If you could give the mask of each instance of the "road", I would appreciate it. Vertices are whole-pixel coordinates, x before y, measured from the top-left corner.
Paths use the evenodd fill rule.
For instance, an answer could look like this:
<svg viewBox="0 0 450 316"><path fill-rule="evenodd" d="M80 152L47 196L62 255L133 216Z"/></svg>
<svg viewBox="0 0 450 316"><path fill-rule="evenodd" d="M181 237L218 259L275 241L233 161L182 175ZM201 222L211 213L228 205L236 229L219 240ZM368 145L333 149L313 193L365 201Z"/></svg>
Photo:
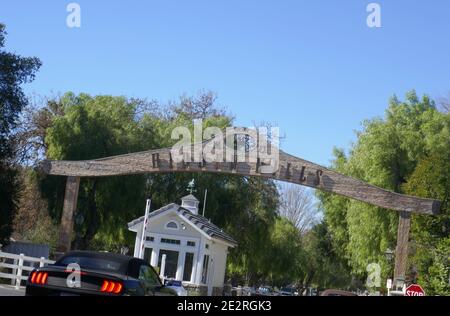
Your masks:
<svg viewBox="0 0 450 316"><path fill-rule="evenodd" d="M14 290L16 289L12 286L4 285L0 285L0 296L24 296L25 292L24 293L24 289L18 290Z"/></svg>

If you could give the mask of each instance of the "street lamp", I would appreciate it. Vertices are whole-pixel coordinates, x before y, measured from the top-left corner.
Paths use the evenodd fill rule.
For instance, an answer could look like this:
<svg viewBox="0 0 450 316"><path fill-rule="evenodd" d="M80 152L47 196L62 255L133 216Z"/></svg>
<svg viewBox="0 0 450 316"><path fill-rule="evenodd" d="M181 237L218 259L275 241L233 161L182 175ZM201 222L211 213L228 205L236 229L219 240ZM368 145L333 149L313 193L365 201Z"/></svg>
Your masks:
<svg viewBox="0 0 450 316"><path fill-rule="evenodd" d="M392 261L394 257L394 251L389 248L387 248L384 254L386 258L389 263L389 265ZM390 296L390 290L392 289L392 285L393 285L392 279L388 278L386 285L388 292L388 296Z"/></svg>
<svg viewBox="0 0 450 316"><path fill-rule="evenodd" d="M394 251L389 248L387 248L385 252L385 256L387 260L387 261L391 262L393 260L394 256Z"/></svg>

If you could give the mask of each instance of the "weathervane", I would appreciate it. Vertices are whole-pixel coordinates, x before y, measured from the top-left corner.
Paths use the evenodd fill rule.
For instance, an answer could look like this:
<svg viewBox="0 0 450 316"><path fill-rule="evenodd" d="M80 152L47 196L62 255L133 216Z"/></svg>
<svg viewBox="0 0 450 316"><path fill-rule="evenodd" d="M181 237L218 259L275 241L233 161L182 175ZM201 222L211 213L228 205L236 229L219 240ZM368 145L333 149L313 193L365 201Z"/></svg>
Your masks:
<svg viewBox="0 0 450 316"><path fill-rule="evenodd" d="M193 179L188 183L187 192L188 190L191 195L193 193L196 192L195 185L195 180Z"/></svg>

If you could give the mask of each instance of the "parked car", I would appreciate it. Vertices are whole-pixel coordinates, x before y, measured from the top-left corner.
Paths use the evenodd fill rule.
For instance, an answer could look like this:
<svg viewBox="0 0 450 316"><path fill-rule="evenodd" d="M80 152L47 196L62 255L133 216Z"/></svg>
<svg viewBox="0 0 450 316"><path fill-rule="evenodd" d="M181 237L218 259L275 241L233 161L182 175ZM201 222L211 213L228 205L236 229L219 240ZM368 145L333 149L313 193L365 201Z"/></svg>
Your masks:
<svg viewBox="0 0 450 316"><path fill-rule="evenodd" d="M260 286L257 290L255 294L255 295L260 296L277 296L278 294L274 292L273 288L269 286Z"/></svg>
<svg viewBox="0 0 450 316"><path fill-rule="evenodd" d="M298 295L298 292L296 288L292 287L284 287L280 289L279 294L282 296L294 296Z"/></svg>
<svg viewBox="0 0 450 316"><path fill-rule="evenodd" d="M322 296L358 296L355 293L341 290L332 289L328 289L324 291L319 295Z"/></svg>
<svg viewBox="0 0 450 316"><path fill-rule="evenodd" d="M119 296L129 295L138 296L177 296L177 291L163 285L154 269L144 260L123 255L102 252L80 251L70 251L63 256L52 265L36 269L31 272L27 280L25 295L30 296L71 296L86 295Z"/></svg>
<svg viewBox="0 0 450 316"><path fill-rule="evenodd" d="M165 286L174 290L175 290L178 296L187 296L187 291L183 286L181 281L171 279L167 279L163 281Z"/></svg>

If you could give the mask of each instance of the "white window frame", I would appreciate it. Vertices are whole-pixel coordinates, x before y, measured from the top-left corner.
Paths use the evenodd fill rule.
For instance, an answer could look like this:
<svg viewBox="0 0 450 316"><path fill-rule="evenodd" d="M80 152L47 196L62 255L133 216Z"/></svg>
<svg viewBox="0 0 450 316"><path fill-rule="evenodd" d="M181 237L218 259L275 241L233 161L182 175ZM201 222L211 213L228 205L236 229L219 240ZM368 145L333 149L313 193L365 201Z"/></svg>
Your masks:
<svg viewBox="0 0 450 316"><path fill-rule="evenodd" d="M203 236L199 238L195 237L174 235L170 234L152 233L147 232L145 237L152 237L155 239L153 241L149 241L145 240L145 248L152 248L153 250L151 260L152 263L157 265L159 257L160 250L166 250L177 251L179 255L176 278L182 280L183 276L184 268L185 253L187 252L194 253L194 260L193 269L191 275L191 282L181 281L184 283L190 283L195 284L196 277L197 271L197 267L200 249L200 245L205 243L202 242ZM180 245L162 243L160 242L161 238L173 239L180 240ZM187 246L187 241L191 241L196 243L196 247Z"/></svg>

